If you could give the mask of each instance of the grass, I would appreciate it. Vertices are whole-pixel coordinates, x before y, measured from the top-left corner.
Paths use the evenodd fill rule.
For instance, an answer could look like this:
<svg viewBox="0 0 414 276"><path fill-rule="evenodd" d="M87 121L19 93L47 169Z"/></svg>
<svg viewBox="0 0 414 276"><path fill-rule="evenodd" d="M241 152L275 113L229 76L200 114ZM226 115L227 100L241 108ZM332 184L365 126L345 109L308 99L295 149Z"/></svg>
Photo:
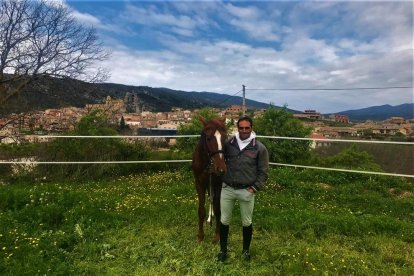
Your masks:
<svg viewBox="0 0 414 276"><path fill-rule="evenodd" d="M0 275L168 275L172 274L209 275L374 275L414 275L414 189L412 184L398 178L363 176L354 174L321 172L280 168L272 170L266 189L257 195L254 222L254 233L251 251L253 258L252 262L244 262L240 257L242 243L240 219L236 208L230 229L229 248L229 260L224 264L215 262L219 247L211 243L214 229L206 226L206 241L200 245L196 243L197 201L190 170L180 170L138 174L114 179L76 183L39 181L0 186Z"/></svg>

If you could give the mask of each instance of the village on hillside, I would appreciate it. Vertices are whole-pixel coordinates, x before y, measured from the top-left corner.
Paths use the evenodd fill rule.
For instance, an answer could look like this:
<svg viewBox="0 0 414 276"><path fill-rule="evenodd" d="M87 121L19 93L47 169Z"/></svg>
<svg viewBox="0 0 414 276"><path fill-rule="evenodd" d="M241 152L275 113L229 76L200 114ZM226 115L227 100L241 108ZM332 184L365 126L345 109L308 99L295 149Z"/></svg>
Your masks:
<svg viewBox="0 0 414 276"><path fill-rule="evenodd" d="M50 109L22 114L12 114L4 118L0 118L0 143L12 143L24 140L34 142L48 141L47 135L60 135L74 129L80 118L95 110L101 110L109 119L112 124L124 124L128 130L128 135L175 135L180 124L186 124L191 122L192 117L197 110L185 110L181 108L174 108L169 112L157 112L147 111L144 105L134 93L126 93L125 99L113 99L108 96L102 104L88 104L84 108L68 107L57 109ZM414 118L407 119L400 117L392 117L383 121L367 121L360 123L352 123L347 116L338 114L332 115L327 118L315 110L306 110L302 113L292 115L312 129L311 138L323 139L328 138L362 138L374 135L385 137L399 136L403 138L414 136ZM213 109L218 115L234 122L243 114L243 107L239 105L233 105L225 109ZM257 118L266 110L247 110L247 114Z"/></svg>

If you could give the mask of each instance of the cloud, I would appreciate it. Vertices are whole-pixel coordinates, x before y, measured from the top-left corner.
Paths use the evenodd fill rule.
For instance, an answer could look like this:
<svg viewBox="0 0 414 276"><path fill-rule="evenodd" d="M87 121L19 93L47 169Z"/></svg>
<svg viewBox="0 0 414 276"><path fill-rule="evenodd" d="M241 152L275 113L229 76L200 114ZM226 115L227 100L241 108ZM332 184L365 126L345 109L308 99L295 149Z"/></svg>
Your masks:
<svg viewBox="0 0 414 276"><path fill-rule="evenodd" d="M124 20L130 23L135 24L141 25L160 30L164 29L179 35L188 36L194 36L193 32L198 28L206 24L205 20L197 17L193 18L189 16L185 15L173 14L175 13L160 10L156 5L147 5L143 7L136 6L132 4L128 4L126 8L121 17Z"/></svg>
<svg viewBox="0 0 414 276"><path fill-rule="evenodd" d="M233 94L241 89L242 83L249 88L338 88L358 87L413 86L413 48L412 3L402 2L369 2L299 2L291 3L269 2L254 3L190 2L163 3L153 2L136 3L131 1L119 15L111 20L85 15L78 17L86 21L100 20L106 43L113 51L112 59L105 64L112 69L112 78L108 81L133 85L144 85L191 91L206 91ZM278 105L288 104L292 108L300 110L311 108L324 112L333 112L384 104L399 104L413 101L412 89L385 89L381 90L317 91L270 91L248 90L247 97L267 103L272 102ZM129 34L133 39L119 38L112 32L118 28Z"/></svg>
<svg viewBox="0 0 414 276"><path fill-rule="evenodd" d="M171 48L166 51L138 51L130 49L124 49L115 53L110 63L113 68L120 68L114 70L111 81L136 85L147 85L155 87L165 87L188 91L209 91L233 94L241 89L241 85L245 84L249 88L315 88L368 87L410 85L412 81L411 70L401 71L397 68L409 68L412 64L411 51L404 51L384 56L351 56L339 59L334 63L328 59L321 65L306 64L302 62L303 53L293 47L288 51L262 47L253 47L247 44L224 40L212 42L208 41L184 42L171 38L165 41ZM409 90L391 90L387 91L354 91L336 92L316 91L296 92L270 91L266 92L254 91L249 92L248 97L268 103L273 102L278 105L289 104L291 108L302 110L306 108L315 108L323 112L330 112L385 103L396 104L413 101ZM330 54L333 49L324 50ZM324 45L319 45L322 53Z"/></svg>
<svg viewBox="0 0 414 276"><path fill-rule="evenodd" d="M90 14L86 13L82 13L78 11L74 10L73 9L72 14L76 20L77 19L80 23L81 22L85 24L97 26L100 26L102 23L98 18Z"/></svg>
<svg viewBox="0 0 414 276"><path fill-rule="evenodd" d="M233 27L245 32L249 37L263 41L278 41L280 38L277 32L274 17L272 19L265 19L269 16L264 14L264 12L255 7L238 7L232 4L228 4L224 6L228 13L229 21L227 22L233 26ZM275 13L271 14L274 16Z"/></svg>

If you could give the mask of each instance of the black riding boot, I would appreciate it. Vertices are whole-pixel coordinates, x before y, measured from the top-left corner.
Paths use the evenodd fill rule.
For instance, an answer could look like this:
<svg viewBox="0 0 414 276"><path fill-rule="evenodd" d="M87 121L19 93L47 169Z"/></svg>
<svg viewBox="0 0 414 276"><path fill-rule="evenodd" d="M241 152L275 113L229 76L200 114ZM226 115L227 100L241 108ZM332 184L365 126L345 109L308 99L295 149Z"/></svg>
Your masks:
<svg viewBox="0 0 414 276"><path fill-rule="evenodd" d="M224 262L226 260L227 256L227 245L229 230L229 226L224 224L220 223L220 252L218 256L218 261Z"/></svg>
<svg viewBox="0 0 414 276"><path fill-rule="evenodd" d="M252 238L253 229L252 224L246 227L243 227L243 247L242 254L244 259L246 260L250 260L251 258L251 256L249 250Z"/></svg>

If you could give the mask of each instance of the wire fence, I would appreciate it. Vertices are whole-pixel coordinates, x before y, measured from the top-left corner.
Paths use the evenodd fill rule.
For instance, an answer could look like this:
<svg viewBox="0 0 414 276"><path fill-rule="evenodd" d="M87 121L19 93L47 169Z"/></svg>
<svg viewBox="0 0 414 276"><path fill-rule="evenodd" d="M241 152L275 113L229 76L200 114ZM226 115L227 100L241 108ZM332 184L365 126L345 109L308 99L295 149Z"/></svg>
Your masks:
<svg viewBox="0 0 414 276"><path fill-rule="evenodd" d="M191 160L147 160L141 161L137 160L127 161L53 161L17 160L8 161L0 160L0 164L23 164L27 165L46 164L130 164L163 163L185 163L193 161ZM183 138L200 137L200 135L165 135L141 136L137 135L123 136L115 135L117 136L90 136L68 135L38 135L35 137L51 139L58 138L68 138L91 139L110 139L108 138L117 139L130 139L153 138ZM385 144L408 145L414 145L414 142L387 141L369 140L338 139L316 138L293 137L273 136L265 136L257 135L258 138L276 139L287 140L299 140L331 142L365 143ZM366 171L347 169L332 168L312 166L280 163L269 162L269 165L300 168L332 171L367 174L414 178L414 175L393 173Z"/></svg>

